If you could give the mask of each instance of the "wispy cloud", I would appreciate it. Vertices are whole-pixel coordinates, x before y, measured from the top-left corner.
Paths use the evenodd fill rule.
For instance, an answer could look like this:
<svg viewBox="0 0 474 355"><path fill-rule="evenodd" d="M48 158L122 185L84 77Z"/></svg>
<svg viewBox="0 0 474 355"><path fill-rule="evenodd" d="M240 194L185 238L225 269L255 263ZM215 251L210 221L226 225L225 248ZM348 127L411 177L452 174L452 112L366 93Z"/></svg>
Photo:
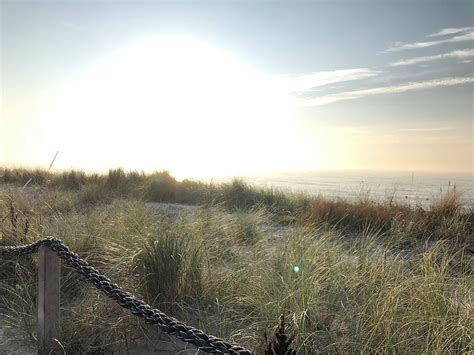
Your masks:
<svg viewBox="0 0 474 355"><path fill-rule="evenodd" d="M453 43L469 41L474 41L474 29L466 28L466 31L462 31L454 32L456 35L449 38L445 38L431 41L426 41L411 43L398 43L394 46L384 51L383 53L397 52L406 50L413 49L425 48L439 45L447 43ZM456 29L447 29L452 31ZM440 31L440 33L444 31ZM433 34L432 36L437 34Z"/></svg>
<svg viewBox="0 0 474 355"><path fill-rule="evenodd" d="M367 68L356 68L354 69L348 69L313 73L290 76L281 76L273 78L275 84L280 85L290 92L300 92L327 85L341 82L357 80L373 77L379 74L381 72Z"/></svg>
<svg viewBox="0 0 474 355"><path fill-rule="evenodd" d="M428 35L425 37L437 37L441 36L452 35L462 33L472 32L474 29L474 27L464 27L462 28L446 28L439 31L439 32Z"/></svg>
<svg viewBox="0 0 474 355"><path fill-rule="evenodd" d="M309 99L295 99L296 105L301 107L320 106L329 104L340 101L351 100L357 99L369 96L387 94L392 94L416 91L438 87L452 86L474 82L474 77L450 77L452 78L438 79L421 82L413 82L405 84L367 89L351 91L327 95Z"/></svg>
<svg viewBox="0 0 474 355"><path fill-rule="evenodd" d="M438 87L445 87L465 84L474 82L474 76L466 77L450 77L398 84L389 84L392 79L399 79L394 67L406 66L416 64L424 66L433 61L449 58L456 58L464 61L474 57L474 48L466 48L429 56L422 56L394 61L378 68L360 68L330 71L320 72L298 75L273 77L271 84L289 94L293 103L297 107L307 107L320 106L342 101L353 100L376 95L396 94L400 93L427 90ZM464 27L462 28L446 28L426 36L434 39L411 43L396 42L394 47L390 48L385 52L395 52L409 49L429 47L444 43L474 40L474 27ZM359 90L352 90L347 87L343 88L345 82L362 79L365 87L376 86L371 88ZM342 83L338 94L327 91L331 84ZM377 86L377 80L370 80L375 77L380 77L388 73L384 80L387 86ZM417 132L416 128L410 131Z"/></svg>
<svg viewBox="0 0 474 355"><path fill-rule="evenodd" d="M418 57L409 59L405 59L393 62L388 65L390 66L402 66L422 63L429 62L442 59L451 58L455 58L462 59L472 57L474 57L474 49L467 49L463 50L457 50L450 52L437 55Z"/></svg>

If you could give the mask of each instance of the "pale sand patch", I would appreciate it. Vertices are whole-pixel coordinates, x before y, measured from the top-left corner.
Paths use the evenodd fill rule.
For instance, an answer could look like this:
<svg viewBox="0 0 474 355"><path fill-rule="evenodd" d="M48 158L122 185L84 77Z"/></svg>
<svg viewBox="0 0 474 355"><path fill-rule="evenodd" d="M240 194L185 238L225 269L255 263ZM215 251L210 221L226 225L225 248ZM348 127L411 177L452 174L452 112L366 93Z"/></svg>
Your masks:
<svg viewBox="0 0 474 355"><path fill-rule="evenodd" d="M191 213L200 208L197 206L181 204L173 203L154 202L150 202L145 204L150 209L161 214L164 214L170 217L177 217L182 215Z"/></svg>

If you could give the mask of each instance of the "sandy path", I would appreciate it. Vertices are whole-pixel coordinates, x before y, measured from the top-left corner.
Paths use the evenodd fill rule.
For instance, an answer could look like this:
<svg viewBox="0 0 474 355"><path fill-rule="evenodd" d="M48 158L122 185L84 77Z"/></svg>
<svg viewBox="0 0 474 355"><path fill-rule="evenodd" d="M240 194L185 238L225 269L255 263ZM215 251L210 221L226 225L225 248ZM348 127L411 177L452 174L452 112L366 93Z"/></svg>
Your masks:
<svg viewBox="0 0 474 355"><path fill-rule="evenodd" d="M199 206L180 204L171 203L153 202L149 202L144 205L155 212L166 215L170 217L177 217L187 213L191 213L200 207Z"/></svg>

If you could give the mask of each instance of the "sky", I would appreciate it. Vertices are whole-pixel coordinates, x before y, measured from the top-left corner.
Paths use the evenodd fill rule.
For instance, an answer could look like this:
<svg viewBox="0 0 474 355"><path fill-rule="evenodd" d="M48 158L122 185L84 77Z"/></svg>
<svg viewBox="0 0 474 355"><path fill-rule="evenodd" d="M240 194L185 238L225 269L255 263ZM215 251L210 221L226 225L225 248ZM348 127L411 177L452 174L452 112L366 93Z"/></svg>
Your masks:
<svg viewBox="0 0 474 355"><path fill-rule="evenodd" d="M222 2L26 1L0 1L1 19L1 68L0 165L47 167L57 151L56 168L77 168L99 171L118 166L146 171L167 169L180 178L254 174L266 172L335 169L473 172L473 150L474 19L472 1L269 1Z"/></svg>

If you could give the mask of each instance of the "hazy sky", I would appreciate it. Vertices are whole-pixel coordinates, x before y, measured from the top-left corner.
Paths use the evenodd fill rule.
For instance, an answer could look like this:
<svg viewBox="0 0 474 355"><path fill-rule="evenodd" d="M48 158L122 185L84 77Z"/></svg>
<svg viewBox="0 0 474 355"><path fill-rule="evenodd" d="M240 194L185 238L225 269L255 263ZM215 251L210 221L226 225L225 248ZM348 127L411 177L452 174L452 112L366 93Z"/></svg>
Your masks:
<svg viewBox="0 0 474 355"><path fill-rule="evenodd" d="M168 169L179 176L234 175L276 170L349 169L473 171L473 128L474 30L472 1L401 1L217 2L30 1L1 1L1 82L0 163L46 165L59 149L56 166L101 169L117 166L136 169Z"/></svg>

